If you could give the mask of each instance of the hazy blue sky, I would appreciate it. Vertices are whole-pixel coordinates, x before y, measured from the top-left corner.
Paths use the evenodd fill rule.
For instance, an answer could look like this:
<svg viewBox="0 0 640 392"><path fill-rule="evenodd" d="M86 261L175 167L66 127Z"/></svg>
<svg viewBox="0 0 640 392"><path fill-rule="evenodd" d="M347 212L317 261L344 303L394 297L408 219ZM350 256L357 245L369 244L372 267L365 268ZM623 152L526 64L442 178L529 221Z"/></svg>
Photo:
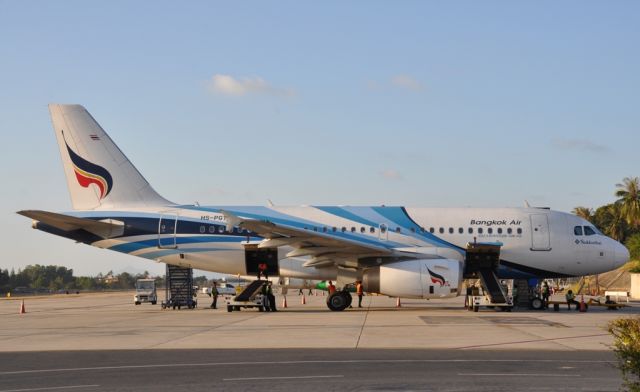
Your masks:
<svg viewBox="0 0 640 392"><path fill-rule="evenodd" d="M71 206L46 105L51 102L83 104L161 194L175 202L210 204L266 204L269 198L277 204L375 204L425 206L521 206L523 201L567 211L578 205L596 206L613 201L614 185L624 177L640 175L640 1L434 2L351 1L313 2L8 1L0 1L0 128L4 142L1 151L1 234L5 243L2 269L37 263L66 265L82 275L122 269L163 271L162 265L86 246L30 229L30 221L14 213L21 209L69 210Z"/></svg>

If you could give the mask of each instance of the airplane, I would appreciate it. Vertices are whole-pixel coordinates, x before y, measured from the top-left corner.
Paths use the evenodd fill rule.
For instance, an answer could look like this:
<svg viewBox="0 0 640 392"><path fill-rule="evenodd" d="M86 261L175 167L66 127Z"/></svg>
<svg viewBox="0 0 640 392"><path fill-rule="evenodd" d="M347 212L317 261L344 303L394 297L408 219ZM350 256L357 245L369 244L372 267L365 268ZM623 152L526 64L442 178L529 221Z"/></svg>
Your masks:
<svg viewBox="0 0 640 392"><path fill-rule="evenodd" d="M338 289L327 298L327 307L338 312L350 306L351 297L347 290L354 282L361 281L365 291L403 298L447 298L459 296L464 278L479 276L495 286L495 279L572 277L602 273L617 268L629 260L629 252L622 244L604 235L588 221L574 215L545 208L422 208L395 206L208 206L172 203L156 192L85 108L80 105L50 104L49 108L74 211L60 213L38 210L24 210L17 213L33 219L32 228L82 243L164 263L233 275L254 276L259 273L259 264L267 264L267 276L299 280L333 280Z"/></svg>

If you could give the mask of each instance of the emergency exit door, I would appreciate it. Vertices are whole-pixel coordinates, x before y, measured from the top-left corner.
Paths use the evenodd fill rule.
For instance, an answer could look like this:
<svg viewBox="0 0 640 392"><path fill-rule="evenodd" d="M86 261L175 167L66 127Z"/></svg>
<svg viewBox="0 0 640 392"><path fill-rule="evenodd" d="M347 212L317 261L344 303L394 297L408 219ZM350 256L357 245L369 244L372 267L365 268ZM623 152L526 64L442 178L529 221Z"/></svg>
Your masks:
<svg viewBox="0 0 640 392"><path fill-rule="evenodd" d="M548 220L548 214L534 214L530 216L531 224L531 230L532 242L531 251L547 251L551 250L550 243L550 236Z"/></svg>

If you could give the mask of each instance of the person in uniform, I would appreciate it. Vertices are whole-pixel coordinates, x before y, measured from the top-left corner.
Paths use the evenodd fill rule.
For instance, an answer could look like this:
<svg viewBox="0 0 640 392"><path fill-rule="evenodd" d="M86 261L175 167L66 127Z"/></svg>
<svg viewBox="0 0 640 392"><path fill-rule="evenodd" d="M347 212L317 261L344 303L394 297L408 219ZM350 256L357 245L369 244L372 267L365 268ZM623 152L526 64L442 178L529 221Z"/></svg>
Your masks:
<svg viewBox="0 0 640 392"><path fill-rule="evenodd" d="M332 281L329 281L328 284L328 291L329 295L333 294L336 290L336 288Z"/></svg>
<svg viewBox="0 0 640 392"><path fill-rule="evenodd" d="M270 311L275 312L277 311L276 304L275 296L273 293L272 283L268 283L267 286L267 295L269 303Z"/></svg>
<svg viewBox="0 0 640 392"><path fill-rule="evenodd" d="M362 308L363 291L363 287L362 282L358 280L357 282L356 280L356 293L358 297L358 307L361 308Z"/></svg>
<svg viewBox="0 0 640 392"><path fill-rule="evenodd" d="M258 273L257 277L259 281L261 277L261 275L264 276L265 279L268 279L267 272L267 264L263 262L262 262L258 264Z"/></svg>
<svg viewBox="0 0 640 392"><path fill-rule="evenodd" d="M212 303L210 306L212 309L217 309L217 301L219 293L217 289L217 286L215 282L214 282L212 287L211 289Z"/></svg>

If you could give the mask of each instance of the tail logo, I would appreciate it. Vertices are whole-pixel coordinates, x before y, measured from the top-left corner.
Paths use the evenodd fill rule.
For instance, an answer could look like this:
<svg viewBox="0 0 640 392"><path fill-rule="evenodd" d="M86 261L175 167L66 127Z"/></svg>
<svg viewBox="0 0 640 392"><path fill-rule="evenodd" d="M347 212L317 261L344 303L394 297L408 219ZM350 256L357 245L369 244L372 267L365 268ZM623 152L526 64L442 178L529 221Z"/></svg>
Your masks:
<svg viewBox="0 0 640 392"><path fill-rule="evenodd" d="M437 283L441 285L439 286L444 286L445 284L445 280L443 276L436 273L427 268L428 271L430 275L432 283Z"/></svg>
<svg viewBox="0 0 640 392"><path fill-rule="evenodd" d="M105 198L110 192L112 190L113 182L111 175L104 167L94 164L81 157L72 150L67 143L64 137L64 132L62 132L66 147L74 167L74 171L78 182L82 187L87 188L92 184L94 184L100 189L100 199Z"/></svg>

